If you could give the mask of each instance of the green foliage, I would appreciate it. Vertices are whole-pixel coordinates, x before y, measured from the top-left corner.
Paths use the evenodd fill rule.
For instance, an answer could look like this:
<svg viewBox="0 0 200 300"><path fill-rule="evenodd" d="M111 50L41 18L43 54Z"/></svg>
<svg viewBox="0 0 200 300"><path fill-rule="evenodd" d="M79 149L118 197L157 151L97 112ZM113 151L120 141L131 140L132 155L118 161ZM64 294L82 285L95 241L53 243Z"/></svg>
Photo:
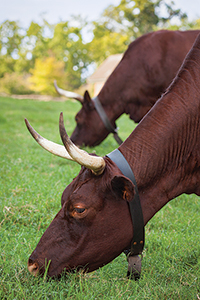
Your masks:
<svg viewBox="0 0 200 300"><path fill-rule="evenodd" d="M39 58L39 59L43 59L47 57L52 55L52 52L49 46L49 41L50 43L53 34L54 28L55 27L44 20L42 25L38 25L37 23L31 22L31 24L27 31L26 41L26 45L27 49L31 49L30 54L31 52L31 61L32 59L35 64L35 60Z"/></svg>
<svg viewBox="0 0 200 300"><path fill-rule="evenodd" d="M126 280L127 262L123 253L112 262L100 269L88 274L71 274L64 276L59 280L32 277L27 270L27 261L43 233L49 225L61 206L60 201L62 192L65 188L79 172L81 166L52 155L41 148L30 135L24 123L25 116L38 132L47 138L57 143L61 143L58 128L59 112L64 111L65 125L70 135L75 125L74 115L80 108L80 103L71 101L61 102L42 102L31 100L18 100L0 97L0 145L0 187L0 299L12 300L31 299L44 299L61 300L72 299L78 300L87 299L130 299L147 300L178 299L187 300L200 298L200 260L199 237L200 222L199 213L199 198L195 195L183 195L167 204L164 208L159 211L146 226L146 241L142 266L142 276L138 282ZM118 146L110 134L100 146L96 147L92 150L87 147L87 151L93 151L102 156L110 152ZM123 140L128 136L135 126L124 114L117 122L119 127L119 133Z"/></svg>
<svg viewBox="0 0 200 300"><path fill-rule="evenodd" d="M52 56L42 60L41 59L37 59L35 64L35 68L31 70L32 76L28 79L31 84L31 88L37 92L41 93L42 94L48 94L52 95L56 94L55 89L53 84L54 80L56 80L60 81L60 77L63 81L65 76L64 71L64 62L60 61L56 61L55 57Z"/></svg>
<svg viewBox="0 0 200 300"><path fill-rule="evenodd" d="M6 74L14 72L22 74L29 73L37 68L38 61L43 61L51 57L55 57L56 61L63 63L65 75L60 79L65 89L76 90L84 83L88 75L89 70L93 69L105 60L110 54L122 53L126 50L131 41L141 35L150 31L162 28L177 29L184 29L199 28L198 22L188 22L186 14L182 13L179 9L175 9L173 2L169 2L165 0L150 1L142 0L121 0L118 6L111 5L106 8L99 19L89 23L79 16L74 16L69 20L55 24L49 24L44 18L40 25L32 21L28 29L21 28L18 22L7 20L0 25L0 78ZM54 93L54 88L45 84L34 79L34 90L38 92L50 94ZM43 76L47 76L46 82L50 80L48 72L43 71ZM172 23L175 16L179 21L178 26ZM161 14L165 10L165 17ZM21 90L16 87L15 90Z"/></svg>
<svg viewBox="0 0 200 300"><path fill-rule="evenodd" d="M0 78L2 78L6 73L10 73L14 72L14 63L15 63L14 59L10 56L6 56L2 55L1 57L0 55Z"/></svg>
<svg viewBox="0 0 200 300"><path fill-rule="evenodd" d="M107 9L105 9L100 20L106 29L105 30L109 29L111 31L123 33L125 32L128 36L130 40L141 35L154 30L160 26L163 27L167 23L174 17L178 17L180 20L184 20L188 17L184 14L178 9L175 10L173 7L174 6L173 2L167 4L166 1L160 0L156 1L152 0L148 1L144 0L134 0L136 1L128 0L121 0L120 4L117 6L110 5ZM166 16L162 17L160 10L165 8Z"/></svg>
<svg viewBox="0 0 200 300"><path fill-rule="evenodd" d="M193 21L189 23L187 23L185 24L185 28L189 29L193 29L194 31L194 29L199 30L200 28L200 19L198 19Z"/></svg>
<svg viewBox="0 0 200 300"><path fill-rule="evenodd" d="M29 75L25 74L21 74L14 72L12 73L5 73L3 78L0 79L0 92L2 92L8 94L21 94L19 95L28 94L32 94L33 92L28 81Z"/></svg>
<svg viewBox="0 0 200 300"><path fill-rule="evenodd" d="M146 33L162 28L169 28L171 25L170 21L175 17L178 17L182 23L187 20L186 14L184 14L178 9L173 9L173 2L168 4L161 0L156 1L136 0L135 1L129 0L121 0L120 4L116 6L112 5L105 9L101 17L98 21L93 22L94 27L93 31L94 37L90 44L91 56L98 66L107 57L112 54L119 53L123 53L126 49L129 43L138 37ZM165 8L166 16L162 17L160 13L160 10ZM176 29L181 28L177 24Z"/></svg>
<svg viewBox="0 0 200 300"><path fill-rule="evenodd" d="M38 24L32 21L27 31L27 37L36 37L38 39L40 38L41 40L42 36L42 26L41 26Z"/></svg>
<svg viewBox="0 0 200 300"><path fill-rule="evenodd" d="M95 37L90 44L90 50L92 54L93 59L96 63L98 65L102 63L107 57L113 54L124 53L127 48L128 43L129 45L129 40L127 36L128 35L117 33L119 32L109 32L107 29L107 33L105 29L104 30L104 25L100 25L96 24L96 27L94 31Z"/></svg>
<svg viewBox="0 0 200 300"><path fill-rule="evenodd" d="M71 90L76 89L85 81L81 77L84 71L85 71L92 61L90 58L88 49L89 45L83 41L83 36L82 31L85 26L87 26L87 23L79 17L74 17L72 24L76 21L77 26L71 26L69 22L62 22L56 25L54 30L54 34L49 44L49 47L59 60L63 60L65 63L65 70L67 79L65 83L66 88Z"/></svg>
<svg viewBox="0 0 200 300"><path fill-rule="evenodd" d="M2 48L8 57L9 56L13 54L17 55L19 47L21 43L23 36L20 32L20 28L21 29L17 22L13 21L9 21L7 20L1 24L0 27L0 49L2 52Z"/></svg>

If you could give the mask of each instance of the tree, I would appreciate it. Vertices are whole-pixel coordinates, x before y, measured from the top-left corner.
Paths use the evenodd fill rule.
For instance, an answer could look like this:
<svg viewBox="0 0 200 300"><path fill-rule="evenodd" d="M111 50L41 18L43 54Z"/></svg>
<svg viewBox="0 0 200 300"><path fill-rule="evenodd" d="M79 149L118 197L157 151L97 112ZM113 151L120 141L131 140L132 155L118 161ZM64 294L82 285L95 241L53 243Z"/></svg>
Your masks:
<svg viewBox="0 0 200 300"><path fill-rule="evenodd" d="M33 22L31 22L30 26L27 31L26 38L27 39L26 43L26 47L29 51L31 58L31 59L34 63L37 58L48 57L50 52L50 48L49 44L53 36L54 28L55 26L50 24L45 20L43 18L43 22L42 25L38 25L37 23Z"/></svg>
<svg viewBox="0 0 200 300"><path fill-rule="evenodd" d="M174 9L174 4L172 0L169 4L163 0L148 0L150 1L142 0L134 0L136 1L128 0L121 0L120 5L116 6L111 5L104 11L102 16L104 20L104 25L107 27L111 27L113 31L120 32L126 32L130 38L135 38L141 35L151 31L155 30L156 27L162 27L175 17L180 17L178 18L182 20L186 18L186 14L182 13L180 9ZM165 11L165 17L161 13L161 9Z"/></svg>
<svg viewBox="0 0 200 300"><path fill-rule="evenodd" d="M106 30L103 25L96 24L94 32L94 38L90 44L90 52L91 60L92 60L98 65L102 63L107 57L113 54L123 53L126 49L128 45L130 42L126 34L121 34L118 32L111 31L108 29Z"/></svg>
<svg viewBox="0 0 200 300"><path fill-rule="evenodd" d="M55 79L56 80L60 83L58 84L63 84L63 82L65 78L64 67L64 63L61 61L57 61L55 57L52 57L54 56L43 59L36 59L35 66L31 71L32 76L29 79L29 80L31 84L31 88L36 92L38 92L42 94L49 94L54 95L56 94L55 89L53 84Z"/></svg>
<svg viewBox="0 0 200 300"><path fill-rule="evenodd" d="M85 43L83 39L83 28L87 25L86 21L82 20L80 16L72 17L71 21L63 22L56 24L54 31L53 37L49 43L49 48L61 62L61 59L65 64L65 71L67 79L65 83L65 88L73 90L78 88L84 81L83 73L87 70L87 67L91 64L92 60L90 57L89 52L88 43Z"/></svg>
<svg viewBox="0 0 200 300"><path fill-rule="evenodd" d="M0 77L3 77L4 73L12 73L14 70L15 65L16 61L19 57L18 54L20 45L22 40L24 36L23 37L22 31L17 22L13 21L9 21L7 20L1 24L0 27L0 58L1 66Z"/></svg>
<svg viewBox="0 0 200 300"><path fill-rule="evenodd" d="M162 28L177 29L180 27L186 29L199 26L198 22L189 23L185 15L178 9L174 9L173 2L168 3L167 0L121 0L118 6L110 5L105 9L99 20L90 23L78 16L74 16L69 20L55 24L50 24L43 19L42 25L32 22L27 30L22 29L17 22L11 21L6 21L0 25L0 77L7 83L11 77L13 84L18 81L15 80L19 74L25 74L26 79L31 72L31 81L35 91L43 93L54 93L53 79L58 79L58 83L65 89L74 90L78 89L85 81L89 69L100 64L111 54L122 53L126 50L128 45L136 38L145 33ZM176 25L172 26L171 21L176 16L180 21L180 26ZM89 27L89 35L93 37L88 41L85 33ZM6 74L15 72L15 76L9 76ZM160 13L165 9L165 15Z"/></svg>
<svg viewBox="0 0 200 300"><path fill-rule="evenodd" d="M9 21L7 20L1 24L0 27L0 48L1 54L3 50L3 54L5 55L15 57L18 53L19 46L21 43L22 38L24 37L21 32L21 28L19 27L18 23L14 21Z"/></svg>
<svg viewBox="0 0 200 300"><path fill-rule="evenodd" d="M98 21L93 22L94 29L93 30L94 37L91 43L92 57L98 64L109 55L117 53L124 52L128 44L141 35L165 26L169 26L171 21L175 16L182 20L186 20L186 14L184 14L178 9L173 8L174 5L172 1L169 5L163 0L134 0L136 1L128 0L122 0L118 6L111 5L106 8ZM165 8L165 16L161 16L161 9Z"/></svg>

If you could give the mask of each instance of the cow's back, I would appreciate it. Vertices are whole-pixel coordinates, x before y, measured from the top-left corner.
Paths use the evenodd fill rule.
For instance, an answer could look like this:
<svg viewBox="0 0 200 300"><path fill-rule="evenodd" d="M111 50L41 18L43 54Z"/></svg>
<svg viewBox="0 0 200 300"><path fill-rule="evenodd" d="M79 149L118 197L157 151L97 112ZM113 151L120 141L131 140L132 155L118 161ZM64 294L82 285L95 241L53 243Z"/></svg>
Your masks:
<svg viewBox="0 0 200 300"><path fill-rule="evenodd" d="M200 30L182 31L176 31L160 30L143 36L135 41L131 43L124 55L124 60L128 60L132 66L132 73L136 65L138 74L140 69L146 82L145 90L149 84L155 86L159 84L163 84L163 86L168 87L169 84L175 76L179 69L186 55L191 48L197 36L200 32Z"/></svg>
<svg viewBox="0 0 200 300"><path fill-rule="evenodd" d="M155 67L155 69L159 68L159 75L161 77L166 89L170 83L175 76L182 64L187 54L193 45L197 37L200 32L199 30L189 31L160 31L156 32L152 35L152 39L150 42L154 44L154 51L157 52L151 53L153 60L149 59L150 66ZM159 60L158 59L157 55L161 55ZM152 66L151 64L152 61Z"/></svg>
<svg viewBox="0 0 200 300"><path fill-rule="evenodd" d="M127 78L124 89L126 93L124 99L128 99L125 113L130 114L131 119L137 122L141 119L154 104L156 102L172 81L182 64L186 55L191 48L197 36L200 32L200 30L182 31L175 31L162 30L154 32L142 36L130 44L121 62L121 68L125 66L129 68L129 74L127 74Z"/></svg>

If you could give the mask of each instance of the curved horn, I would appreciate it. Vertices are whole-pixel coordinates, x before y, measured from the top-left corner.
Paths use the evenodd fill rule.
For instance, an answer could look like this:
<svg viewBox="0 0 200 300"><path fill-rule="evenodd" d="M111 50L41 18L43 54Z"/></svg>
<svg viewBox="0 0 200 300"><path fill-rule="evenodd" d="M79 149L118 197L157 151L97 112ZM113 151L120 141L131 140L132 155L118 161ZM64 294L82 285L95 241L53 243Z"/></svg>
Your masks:
<svg viewBox="0 0 200 300"><path fill-rule="evenodd" d="M63 113L60 114L59 126L61 138L65 147L67 151L74 160L75 161L81 165L92 170L95 175L99 175L102 174L105 168L105 162L103 158L99 157L93 156L75 146L71 140L70 139L65 129L63 119Z"/></svg>
<svg viewBox="0 0 200 300"><path fill-rule="evenodd" d="M77 100L81 103L83 103L83 97L80 95L76 93L68 91L66 91L62 89L57 86L56 80L54 80L54 86L58 94L62 95L68 98L72 98Z"/></svg>
<svg viewBox="0 0 200 300"><path fill-rule="evenodd" d="M51 153L58 156L66 159L74 161L73 160L73 159L67 152L64 146L62 145L57 144L44 138L36 132L32 126L30 124L26 118L25 121L27 127L29 131L33 137L38 143L41 146L46 150Z"/></svg>

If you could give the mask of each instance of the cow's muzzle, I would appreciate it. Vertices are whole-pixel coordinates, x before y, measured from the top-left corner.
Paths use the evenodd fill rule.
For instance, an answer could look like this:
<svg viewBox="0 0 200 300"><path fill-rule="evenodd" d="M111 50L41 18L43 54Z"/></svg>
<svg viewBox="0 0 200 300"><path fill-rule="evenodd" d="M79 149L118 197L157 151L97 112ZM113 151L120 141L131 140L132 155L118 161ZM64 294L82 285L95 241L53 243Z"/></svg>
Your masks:
<svg viewBox="0 0 200 300"><path fill-rule="evenodd" d="M33 275L36 276L39 274L39 266L37 262L33 262L32 259L29 258L28 263L28 268L29 272Z"/></svg>

